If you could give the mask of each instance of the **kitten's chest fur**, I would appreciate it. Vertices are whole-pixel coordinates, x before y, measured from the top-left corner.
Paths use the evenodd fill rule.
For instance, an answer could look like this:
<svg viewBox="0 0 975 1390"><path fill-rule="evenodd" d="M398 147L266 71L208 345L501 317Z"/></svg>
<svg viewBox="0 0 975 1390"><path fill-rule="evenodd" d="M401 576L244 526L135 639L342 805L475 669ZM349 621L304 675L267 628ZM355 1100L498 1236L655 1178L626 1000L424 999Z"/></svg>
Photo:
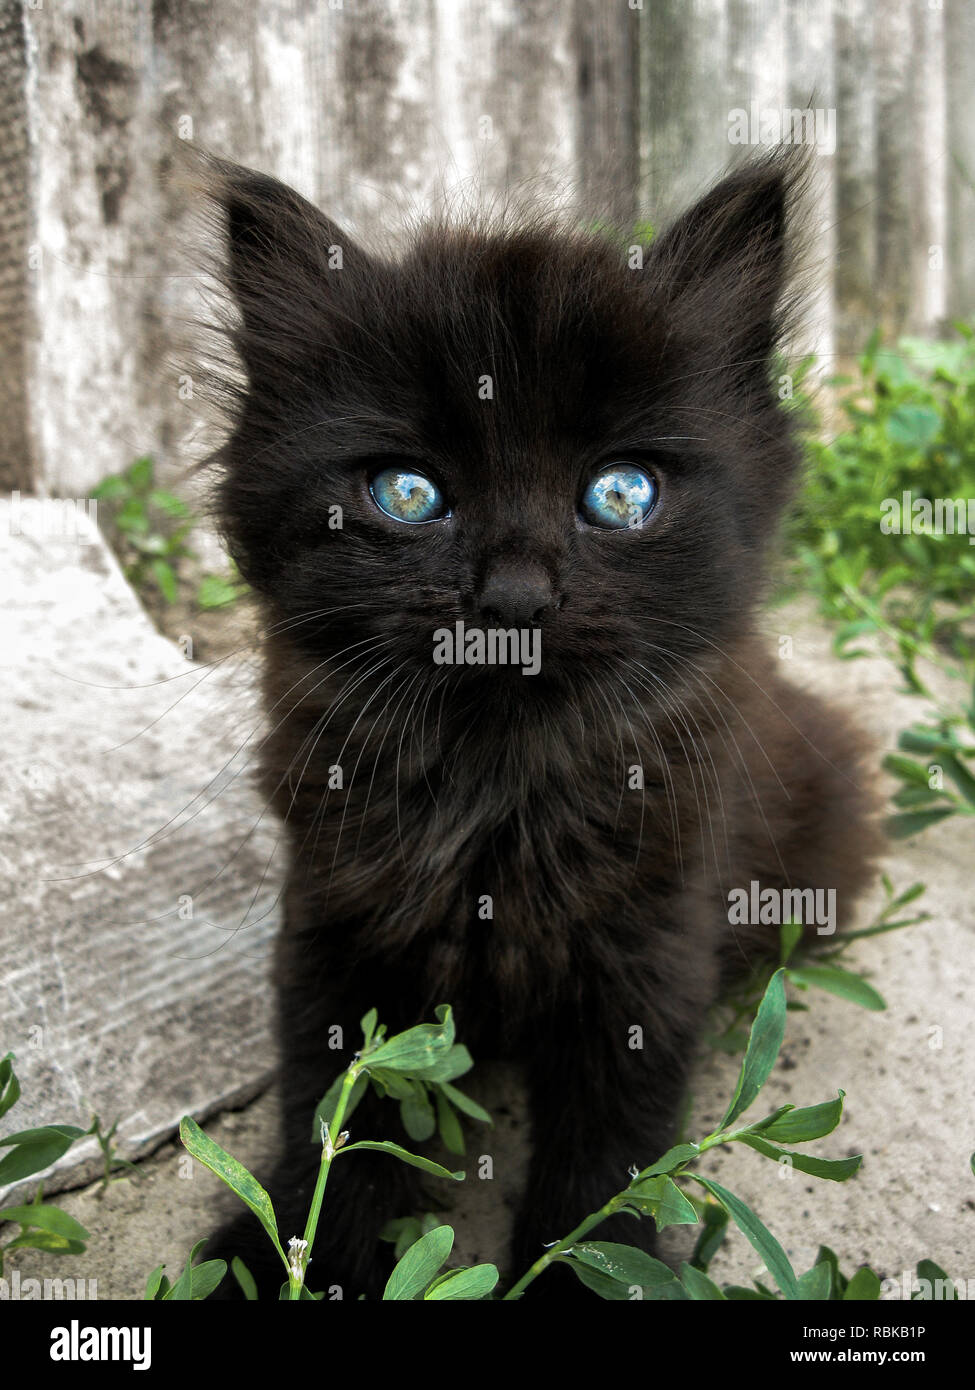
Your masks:
<svg viewBox="0 0 975 1390"><path fill-rule="evenodd" d="M723 894L743 873L742 837L754 839L754 783L764 778L743 749L745 733L727 671L720 705L676 696L668 713L649 718L639 706L557 701L539 709L507 698L503 686L479 688L473 700L449 686L383 687L365 680L350 694L348 674L333 680L283 637L271 639L266 663L265 696L271 728L262 754L264 791L285 821L291 853L290 903L299 903L309 959L336 970L400 962L421 1007L477 997L479 1019L502 1018L511 1037L539 1004L583 998L588 980L654 977L664 993L670 973L691 970L710 983Z"/></svg>

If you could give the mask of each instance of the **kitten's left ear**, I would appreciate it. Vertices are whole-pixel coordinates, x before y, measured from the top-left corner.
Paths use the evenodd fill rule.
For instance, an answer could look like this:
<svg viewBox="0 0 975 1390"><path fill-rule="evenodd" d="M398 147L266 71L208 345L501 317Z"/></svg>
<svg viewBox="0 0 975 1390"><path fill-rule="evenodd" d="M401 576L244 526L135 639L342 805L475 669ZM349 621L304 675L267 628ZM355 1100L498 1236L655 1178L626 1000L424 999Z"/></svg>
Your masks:
<svg viewBox="0 0 975 1390"><path fill-rule="evenodd" d="M651 261L654 277L670 297L702 315L716 314L725 330L740 333L770 322L783 288L787 264L786 225L806 164L790 152L762 159L729 175L672 225L655 244Z"/></svg>

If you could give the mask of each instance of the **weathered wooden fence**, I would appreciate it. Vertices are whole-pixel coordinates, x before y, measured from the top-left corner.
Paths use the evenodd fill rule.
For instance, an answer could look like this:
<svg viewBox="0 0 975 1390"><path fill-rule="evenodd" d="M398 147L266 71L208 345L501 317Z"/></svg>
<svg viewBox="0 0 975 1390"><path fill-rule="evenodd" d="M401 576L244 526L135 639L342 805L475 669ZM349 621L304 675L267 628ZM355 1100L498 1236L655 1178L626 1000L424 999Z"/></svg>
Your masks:
<svg viewBox="0 0 975 1390"><path fill-rule="evenodd" d="M175 464L191 453L197 406L178 385L179 365L167 356L170 317L192 300L183 218L164 179L176 140L186 138L287 179L353 230L395 226L447 196L491 195L530 179L550 197L572 197L582 216L665 215L702 190L747 145L793 135L815 146L814 285L806 336L825 361L856 348L876 322L889 331L937 332L952 317L975 314L975 0L260 0L0 0L0 478L7 486L75 497L143 451Z"/></svg>

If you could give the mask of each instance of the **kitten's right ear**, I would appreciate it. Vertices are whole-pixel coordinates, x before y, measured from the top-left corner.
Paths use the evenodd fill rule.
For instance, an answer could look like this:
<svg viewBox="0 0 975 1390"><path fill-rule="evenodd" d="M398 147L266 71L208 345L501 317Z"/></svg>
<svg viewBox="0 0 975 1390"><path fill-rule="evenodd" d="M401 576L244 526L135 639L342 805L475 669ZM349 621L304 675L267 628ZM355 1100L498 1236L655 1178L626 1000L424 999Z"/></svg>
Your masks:
<svg viewBox="0 0 975 1390"><path fill-rule="evenodd" d="M242 327L235 335L237 347L249 369L267 365L270 358L291 358L308 340L308 314L317 314L319 323L335 299L351 292L350 281L372 272L372 261L340 228L294 190L266 174L208 156L204 162L203 187L208 199L223 213L226 242L225 280L241 313Z"/></svg>
<svg viewBox="0 0 975 1390"><path fill-rule="evenodd" d="M785 284L791 238L786 237L787 219L802 200L808 173L807 151L788 149L777 150L729 174L683 215L653 244L651 264L670 296L704 332L710 327L714 339L726 343L754 338L761 351L767 348L773 334L773 318Z"/></svg>

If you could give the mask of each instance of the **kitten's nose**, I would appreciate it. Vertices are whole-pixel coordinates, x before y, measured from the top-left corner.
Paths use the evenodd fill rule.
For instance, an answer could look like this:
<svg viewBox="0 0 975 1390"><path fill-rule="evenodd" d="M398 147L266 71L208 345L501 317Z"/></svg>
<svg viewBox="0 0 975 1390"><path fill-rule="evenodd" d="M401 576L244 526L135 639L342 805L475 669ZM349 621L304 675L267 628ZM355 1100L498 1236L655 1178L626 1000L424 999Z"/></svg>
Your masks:
<svg viewBox="0 0 975 1390"><path fill-rule="evenodd" d="M486 621L507 626L520 626L540 620L546 609L553 605L554 597L551 582L545 570L538 564L527 561L510 561L498 563L487 576L476 601L480 614Z"/></svg>

